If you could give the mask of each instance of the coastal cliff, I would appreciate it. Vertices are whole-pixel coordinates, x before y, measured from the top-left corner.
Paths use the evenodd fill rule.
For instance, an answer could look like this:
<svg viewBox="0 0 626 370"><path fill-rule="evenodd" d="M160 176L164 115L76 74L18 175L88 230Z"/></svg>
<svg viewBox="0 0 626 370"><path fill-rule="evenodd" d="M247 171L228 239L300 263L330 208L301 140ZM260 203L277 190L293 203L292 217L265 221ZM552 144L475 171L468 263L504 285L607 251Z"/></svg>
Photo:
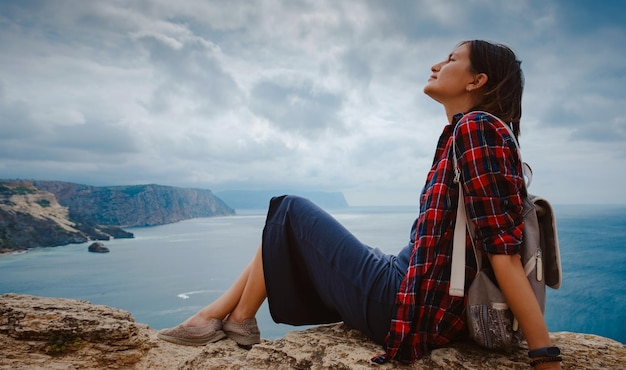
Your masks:
<svg viewBox="0 0 626 370"><path fill-rule="evenodd" d="M227 339L202 347L190 347L171 344L155 338L157 331L144 324L136 323L131 314L125 311L80 300L38 297L25 295L5 294L0 297L0 340L3 344L0 369L123 369L150 370L257 369L391 369L401 366L393 362L383 365L375 365L368 360L382 351L380 346L373 343L356 331L341 324L324 325L305 330L287 333L283 339L265 340L248 351L241 349L232 341ZM435 350L423 359L410 366L401 367L409 369L528 369L528 359L523 349L508 353L501 353L484 350L472 343L466 342ZM552 340L562 349L565 369L626 369L626 346L618 342L595 335L559 332L551 334Z"/></svg>
<svg viewBox="0 0 626 370"><path fill-rule="evenodd" d="M60 204L69 208L71 218L79 219L99 225L113 225L123 227L152 226L172 223L193 218L236 214L233 209L207 189L182 188L152 184L144 185L118 186L99 187L56 181L32 181L33 185L39 189L54 194Z"/></svg>
<svg viewBox="0 0 626 370"><path fill-rule="evenodd" d="M86 242L90 240L108 240L112 238L132 238L133 234L122 229L122 227L147 226L160 225L198 217L207 217L221 215L233 215L235 211L214 195L210 190L178 188L158 185L146 185L99 187L55 181L0 180L0 252L7 252L39 247L47 247Z"/></svg>

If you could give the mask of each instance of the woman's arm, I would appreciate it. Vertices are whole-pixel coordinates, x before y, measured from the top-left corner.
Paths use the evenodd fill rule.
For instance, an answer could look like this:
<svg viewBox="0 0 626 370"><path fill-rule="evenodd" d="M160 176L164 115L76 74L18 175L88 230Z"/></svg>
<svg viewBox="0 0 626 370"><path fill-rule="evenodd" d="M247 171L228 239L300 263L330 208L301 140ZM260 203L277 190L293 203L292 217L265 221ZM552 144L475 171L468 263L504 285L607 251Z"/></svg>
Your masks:
<svg viewBox="0 0 626 370"><path fill-rule="evenodd" d="M540 307L525 274L519 255L488 254L489 259L499 285L509 306L519 323L530 349L552 346L547 327ZM561 369L561 362L551 362L537 365L534 369Z"/></svg>
<svg viewBox="0 0 626 370"><path fill-rule="evenodd" d="M534 349L551 346L551 342L541 309L524 272L519 253L523 236L523 203L521 195L524 180L517 148L504 127L493 117L479 113L465 115L457 126L455 136L457 153L463 181L468 217L475 226L474 242L488 255L497 280L510 308L520 324L530 349ZM538 369L560 369L560 363L541 363L534 368Z"/></svg>

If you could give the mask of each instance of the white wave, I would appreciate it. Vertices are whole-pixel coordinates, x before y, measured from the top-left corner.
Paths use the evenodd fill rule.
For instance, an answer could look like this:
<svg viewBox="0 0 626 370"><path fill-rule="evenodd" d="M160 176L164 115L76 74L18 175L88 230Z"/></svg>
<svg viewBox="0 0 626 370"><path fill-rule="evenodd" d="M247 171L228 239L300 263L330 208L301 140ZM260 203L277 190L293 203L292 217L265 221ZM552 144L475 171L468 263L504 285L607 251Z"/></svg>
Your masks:
<svg viewBox="0 0 626 370"><path fill-rule="evenodd" d="M177 297L178 297L184 300L189 299L191 295L206 293L220 293L225 292L222 290L198 290L196 291L184 292L177 295Z"/></svg>

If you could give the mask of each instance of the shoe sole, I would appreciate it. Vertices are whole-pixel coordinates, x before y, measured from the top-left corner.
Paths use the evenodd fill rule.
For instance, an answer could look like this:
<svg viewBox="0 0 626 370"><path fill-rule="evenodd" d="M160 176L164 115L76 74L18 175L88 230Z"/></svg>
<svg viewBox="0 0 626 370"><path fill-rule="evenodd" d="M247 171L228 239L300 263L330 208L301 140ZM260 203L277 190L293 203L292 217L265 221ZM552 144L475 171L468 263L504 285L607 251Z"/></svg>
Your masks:
<svg viewBox="0 0 626 370"><path fill-rule="evenodd" d="M235 341L239 346L244 348L248 348L255 344L259 344L260 342L260 335L243 335L238 333L226 331L226 336L231 339Z"/></svg>
<svg viewBox="0 0 626 370"><path fill-rule="evenodd" d="M207 344L216 342L226 337L226 335L221 329L212 334L210 337L197 339L192 339L176 337L171 336L160 333L157 334L157 337L166 341L176 344L191 346L202 346Z"/></svg>

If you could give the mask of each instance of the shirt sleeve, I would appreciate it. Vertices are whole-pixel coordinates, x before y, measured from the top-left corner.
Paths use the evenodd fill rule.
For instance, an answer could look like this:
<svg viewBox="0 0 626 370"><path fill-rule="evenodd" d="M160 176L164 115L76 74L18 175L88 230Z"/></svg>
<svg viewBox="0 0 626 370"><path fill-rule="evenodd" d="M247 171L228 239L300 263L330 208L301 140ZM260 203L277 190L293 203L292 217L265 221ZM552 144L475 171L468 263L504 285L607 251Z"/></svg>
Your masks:
<svg viewBox="0 0 626 370"><path fill-rule="evenodd" d="M473 113L465 116L460 120L455 131L456 153L461 170L465 201L469 221L475 225L474 241L484 252L495 254L516 254L520 251L523 229L523 202L520 195L523 188L523 178L521 160L515 143L508 131L495 117L482 113Z"/></svg>

